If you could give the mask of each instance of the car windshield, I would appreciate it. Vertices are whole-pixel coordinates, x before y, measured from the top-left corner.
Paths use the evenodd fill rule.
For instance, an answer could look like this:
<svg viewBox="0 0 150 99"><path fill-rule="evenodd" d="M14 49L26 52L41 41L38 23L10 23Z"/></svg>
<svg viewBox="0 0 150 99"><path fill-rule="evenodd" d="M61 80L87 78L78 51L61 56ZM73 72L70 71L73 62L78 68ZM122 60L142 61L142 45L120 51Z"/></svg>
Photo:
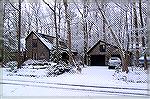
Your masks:
<svg viewBox="0 0 150 99"><path fill-rule="evenodd" d="M116 57L111 57L111 60L118 60L118 58Z"/></svg>
<svg viewBox="0 0 150 99"><path fill-rule="evenodd" d="M143 56L138 59L140 60L144 60L144 56ZM150 59L150 57L147 57L148 62Z"/></svg>

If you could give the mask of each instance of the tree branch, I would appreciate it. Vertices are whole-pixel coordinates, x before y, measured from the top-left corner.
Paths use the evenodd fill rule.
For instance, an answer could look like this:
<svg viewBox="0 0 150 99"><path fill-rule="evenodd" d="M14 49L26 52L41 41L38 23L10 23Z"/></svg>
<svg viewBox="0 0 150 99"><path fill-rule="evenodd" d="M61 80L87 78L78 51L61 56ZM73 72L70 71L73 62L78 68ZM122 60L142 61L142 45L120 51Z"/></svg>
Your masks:
<svg viewBox="0 0 150 99"><path fill-rule="evenodd" d="M115 39L115 41L117 44L121 52L122 52L121 48L122 50L122 47L116 36L116 35L113 30L111 26L109 25L108 20L107 20L105 15L104 15L103 11L100 7L97 1L98 0L95 0L98 8L101 14L105 21L105 22L108 26L108 27L110 30L114 39Z"/></svg>
<svg viewBox="0 0 150 99"><path fill-rule="evenodd" d="M25 0L22 0L21 3L24 1Z"/></svg>
<svg viewBox="0 0 150 99"><path fill-rule="evenodd" d="M56 11L46 2L45 1L45 0L42 1L54 12Z"/></svg>
<svg viewBox="0 0 150 99"><path fill-rule="evenodd" d="M119 5L119 4L114 2L119 7L122 9L126 12L126 11L129 11L123 8L122 6ZM126 5L125 6L126 6ZM126 8L127 8L127 7Z"/></svg>
<svg viewBox="0 0 150 99"><path fill-rule="evenodd" d="M20 10L16 8L10 1L11 0L8 0L8 1L13 8L18 11Z"/></svg>
<svg viewBox="0 0 150 99"><path fill-rule="evenodd" d="M78 6L75 2L74 0L73 1L77 9L82 16L83 16L83 14L80 10Z"/></svg>

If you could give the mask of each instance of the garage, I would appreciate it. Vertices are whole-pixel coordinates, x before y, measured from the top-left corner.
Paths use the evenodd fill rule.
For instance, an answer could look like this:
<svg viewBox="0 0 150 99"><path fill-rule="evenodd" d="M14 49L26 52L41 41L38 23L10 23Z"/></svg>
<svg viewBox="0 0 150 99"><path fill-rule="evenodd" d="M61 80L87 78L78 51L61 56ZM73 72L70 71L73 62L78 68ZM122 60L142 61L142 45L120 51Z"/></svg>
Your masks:
<svg viewBox="0 0 150 99"><path fill-rule="evenodd" d="M91 60L91 64L89 65L94 66L105 66L105 55L91 55L90 60Z"/></svg>

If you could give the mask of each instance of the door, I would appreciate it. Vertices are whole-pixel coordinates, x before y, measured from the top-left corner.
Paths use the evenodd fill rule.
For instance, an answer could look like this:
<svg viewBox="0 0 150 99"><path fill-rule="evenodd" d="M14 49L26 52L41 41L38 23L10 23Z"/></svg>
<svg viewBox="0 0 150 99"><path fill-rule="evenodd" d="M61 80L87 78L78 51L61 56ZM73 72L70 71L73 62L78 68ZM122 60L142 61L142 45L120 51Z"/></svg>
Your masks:
<svg viewBox="0 0 150 99"><path fill-rule="evenodd" d="M91 66L105 66L105 55L91 55L91 59L90 57L91 61Z"/></svg>

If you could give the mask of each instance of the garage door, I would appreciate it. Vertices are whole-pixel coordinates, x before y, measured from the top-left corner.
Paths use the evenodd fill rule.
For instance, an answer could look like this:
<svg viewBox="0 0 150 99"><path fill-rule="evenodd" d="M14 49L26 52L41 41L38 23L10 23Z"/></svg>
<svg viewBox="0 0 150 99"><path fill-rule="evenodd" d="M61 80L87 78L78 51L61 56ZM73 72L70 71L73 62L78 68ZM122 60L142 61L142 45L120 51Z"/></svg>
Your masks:
<svg viewBox="0 0 150 99"><path fill-rule="evenodd" d="M91 59L90 57L91 61L91 66L105 66L105 55L91 55Z"/></svg>

